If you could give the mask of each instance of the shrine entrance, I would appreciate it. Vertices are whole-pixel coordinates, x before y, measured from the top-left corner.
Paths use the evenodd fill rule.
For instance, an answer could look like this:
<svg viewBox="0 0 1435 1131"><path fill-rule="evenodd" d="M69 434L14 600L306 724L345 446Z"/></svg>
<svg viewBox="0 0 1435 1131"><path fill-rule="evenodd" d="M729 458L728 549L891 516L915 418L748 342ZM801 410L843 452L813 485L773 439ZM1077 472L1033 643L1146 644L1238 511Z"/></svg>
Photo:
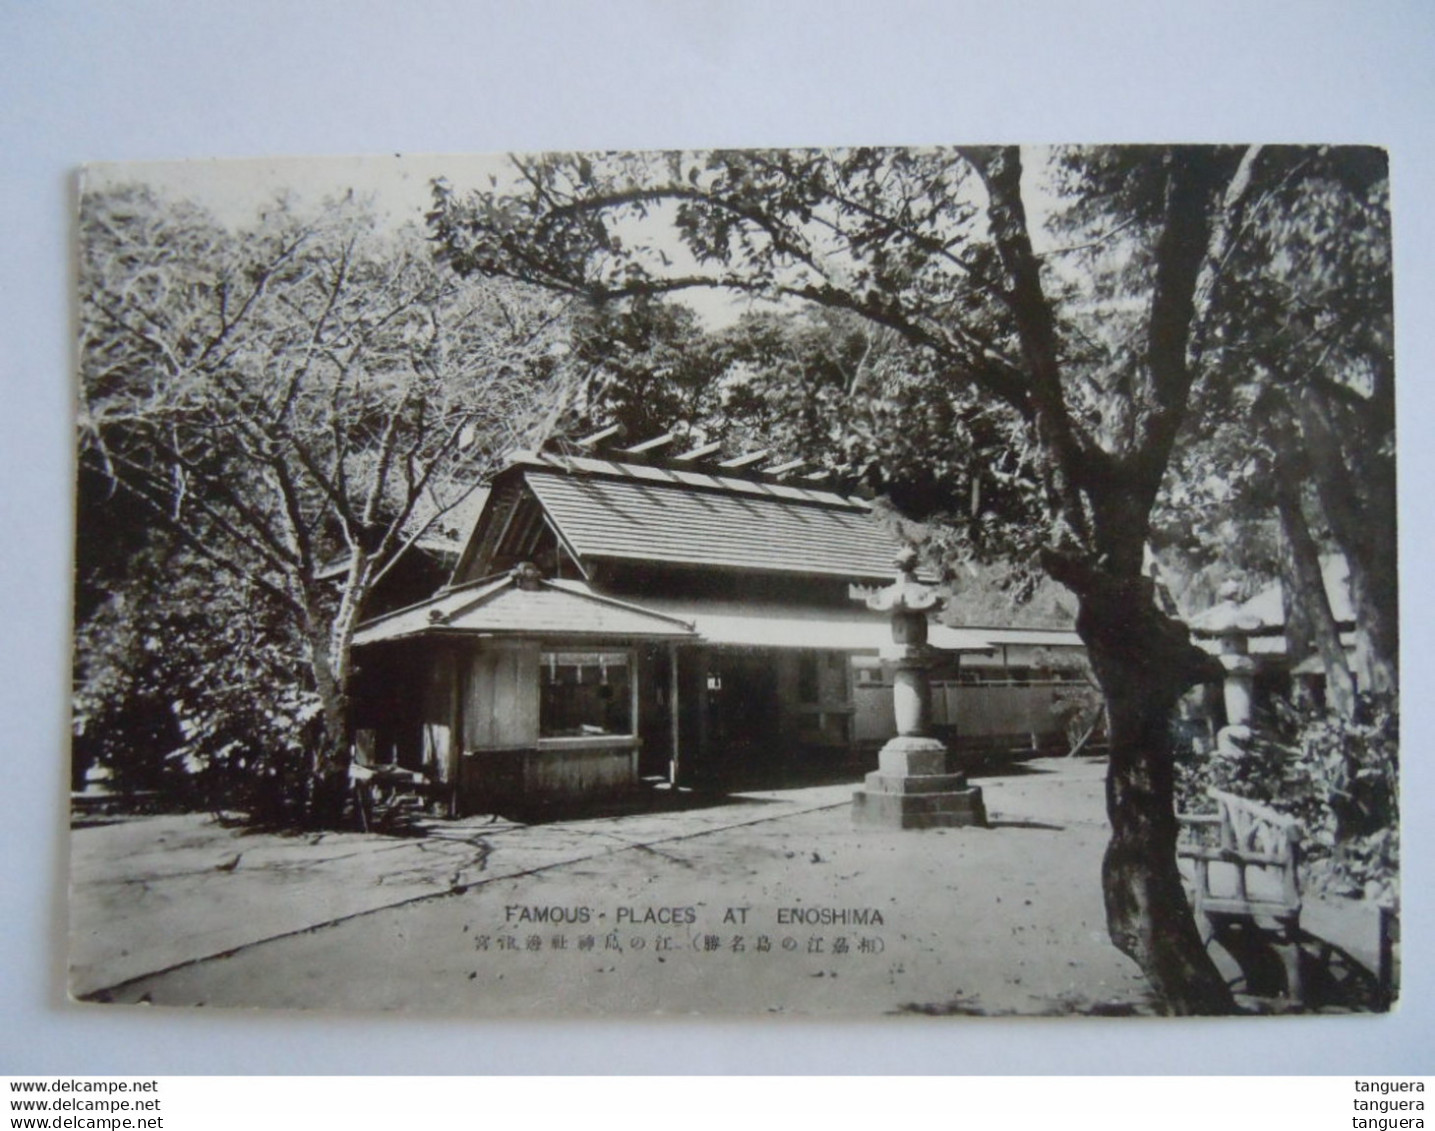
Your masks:
<svg viewBox="0 0 1435 1131"><path fill-rule="evenodd" d="M707 732L710 746L731 777L746 777L768 765L781 731L778 697L778 674L774 656L770 653L723 649L710 652L707 673Z"/></svg>

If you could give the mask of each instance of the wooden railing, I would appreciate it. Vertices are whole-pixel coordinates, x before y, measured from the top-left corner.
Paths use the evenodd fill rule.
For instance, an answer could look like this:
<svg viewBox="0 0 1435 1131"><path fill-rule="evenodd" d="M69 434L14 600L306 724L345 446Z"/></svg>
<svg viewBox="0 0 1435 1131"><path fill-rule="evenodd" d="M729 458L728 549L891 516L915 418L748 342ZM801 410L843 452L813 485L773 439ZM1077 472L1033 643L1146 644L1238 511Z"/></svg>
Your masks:
<svg viewBox="0 0 1435 1131"><path fill-rule="evenodd" d="M1184 831L1177 855L1190 862L1194 912L1204 941L1209 943L1222 921L1241 920L1257 925L1273 923L1281 935L1279 950L1286 970L1288 993L1298 1003L1302 996L1299 943L1302 902L1299 881L1301 831L1298 821L1265 805L1214 788L1207 793L1218 806L1215 814L1179 814Z"/></svg>

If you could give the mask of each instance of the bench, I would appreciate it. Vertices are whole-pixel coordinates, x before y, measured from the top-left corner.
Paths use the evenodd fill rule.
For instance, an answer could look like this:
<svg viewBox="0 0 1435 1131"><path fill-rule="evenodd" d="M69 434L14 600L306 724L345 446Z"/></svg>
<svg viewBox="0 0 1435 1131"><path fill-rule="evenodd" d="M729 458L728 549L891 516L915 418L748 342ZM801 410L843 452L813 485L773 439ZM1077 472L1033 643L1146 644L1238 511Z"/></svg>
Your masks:
<svg viewBox="0 0 1435 1131"><path fill-rule="evenodd" d="M1262 804L1217 789L1206 791L1218 807L1215 814L1177 814L1185 832L1178 846L1178 857L1190 862L1194 912L1203 942L1208 945L1222 922L1238 921L1263 927L1273 923L1281 938L1277 948L1285 968L1289 997L1298 1004L1302 999L1299 940L1302 902L1298 876L1301 835L1299 821Z"/></svg>

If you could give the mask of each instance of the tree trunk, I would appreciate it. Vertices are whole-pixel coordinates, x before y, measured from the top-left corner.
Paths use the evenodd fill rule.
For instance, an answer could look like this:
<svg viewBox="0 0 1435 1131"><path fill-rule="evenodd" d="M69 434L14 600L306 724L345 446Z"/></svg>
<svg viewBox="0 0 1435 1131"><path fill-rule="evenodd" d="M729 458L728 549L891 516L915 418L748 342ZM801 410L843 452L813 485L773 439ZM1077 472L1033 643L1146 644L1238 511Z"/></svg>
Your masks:
<svg viewBox="0 0 1435 1131"><path fill-rule="evenodd" d="M1080 603L1077 626L1106 700L1111 739L1106 801L1113 834L1102 866L1108 930L1114 944L1141 966L1163 1010L1173 1014L1221 1014L1235 1009L1231 993L1205 950L1187 902L1177 863L1171 714L1186 689L1224 674L1216 661L1190 643L1188 629L1156 608L1153 582L1142 576L1143 551L1151 514L1189 398L1191 333L1203 265L1222 263L1237 227L1256 151L1248 149L1238 163L1232 154L1184 146L1171 152L1166 168L1165 223L1156 242L1145 359L1148 379L1133 434L1120 452L1081 442L1068 406L1053 311L1044 294L1021 203L1019 158L1009 150L984 161L993 235L1013 283L1010 299L1030 377L1036 439L1047 461L1045 478L1060 534L1054 544L1084 544L1085 556L1053 551L1043 556L1048 573L1071 589Z"/></svg>
<svg viewBox="0 0 1435 1131"><path fill-rule="evenodd" d="M353 744L353 731L349 700L353 637L374 572L371 556L361 549L352 550L343 588L331 617L326 620L323 599L306 588L303 593L310 665L321 706L324 730L310 758L310 790L308 820L317 827L332 828L343 825L349 792L349 773Z"/></svg>
<svg viewBox="0 0 1435 1131"><path fill-rule="evenodd" d="M1278 462L1274 470L1276 500L1284 542L1283 564L1288 567L1285 582L1289 606L1300 608L1302 619L1321 658L1326 677L1327 704L1343 718L1352 718L1355 712L1356 690L1325 585L1318 550L1307 524L1301 498L1301 485L1289 462ZM1288 658L1294 665L1305 658L1305 653L1294 648L1294 636L1287 630L1287 645L1293 649Z"/></svg>
<svg viewBox="0 0 1435 1131"><path fill-rule="evenodd" d="M329 650L328 634L317 632L310 635L310 661L322 710L323 732L311 755L310 779L309 820L315 827L334 828L342 825L348 795L351 736L346 684L338 680Z"/></svg>
<svg viewBox="0 0 1435 1131"><path fill-rule="evenodd" d="M1384 451L1344 451L1327 405L1313 392L1307 392L1298 400L1300 426L1310 454L1313 476L1321 504L1333 536L1345 555L1350 572L1351 595L1358 630L1366 640L1371 664L1371 690L1382 693L1397 693L1399 643L1395 473L1394 462ZM1378 448L1388 439L1377 433L1367 443Z"/></svg>
<svg viewBox="0 0 1435 1131"><path fill-rule="evenodd" d="M1395 694L1399 687L1398 575L1394 544L1394 526L1390 525L1389 548L1376 550L1369 559L1356 555L1349 558L1352 601L1358 629L1365 638L1370 659L1371 691L1383 694Z"/></svg>
<svg viewBox="0 0 1435 1131"><path fill-rule="evenodd" d="M1151 581L1139 576L1122 577L1074 561L1048 556L1048 570L1076 594L1081 605L1076 624L1107 702L1111 746L1105 802L1113 833L1103 861L1102 877L1108 929L1112 942L1140 966L1164 1011L1172 1015L1225 1014L1235 1011L1232 994L1205 949L1193 919L1176 861L1177 823L1174 810L1174 766L1169 721L1177 701L1191 686L1221 677L1220 664L1190 643L1186 627L1157 610Z"/></svg>

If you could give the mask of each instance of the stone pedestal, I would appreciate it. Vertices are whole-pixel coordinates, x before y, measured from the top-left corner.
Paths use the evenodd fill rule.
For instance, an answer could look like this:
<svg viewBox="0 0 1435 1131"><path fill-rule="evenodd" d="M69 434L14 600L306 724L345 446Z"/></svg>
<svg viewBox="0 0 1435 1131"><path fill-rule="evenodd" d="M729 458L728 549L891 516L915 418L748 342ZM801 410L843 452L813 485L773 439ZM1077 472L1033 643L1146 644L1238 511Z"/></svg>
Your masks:
<svg viewBox="0 0 1435 1131"><path fill-rule="evenodd" d="M967 786L964 774L948 772L946 745L930 735L931 699L929 673L935 654L927 643L927 611L940 607L941 600L933 588L917 582L915 571L916 553L909 548L898 555L896 581L876 593L852 593L865 600L869 608L890 613L893 645L883 656L893 663L894 715L898 734L879 751L879 770L866 776L864 787L853 795L853 820L858 826L903 829L987 825L981 789Z"/></svg>
<svg viewBox="0 0 1435 1131"><path fill-rule="evenodd" d="M968 786L964 773L947 773L947 750L940 741L929 737L900 735L888 741L879 754L879 769L866 776L863 788L853 794L853 820L857 826L902 829L976 826L986 826L987 820L981 788Z"/></svg>

